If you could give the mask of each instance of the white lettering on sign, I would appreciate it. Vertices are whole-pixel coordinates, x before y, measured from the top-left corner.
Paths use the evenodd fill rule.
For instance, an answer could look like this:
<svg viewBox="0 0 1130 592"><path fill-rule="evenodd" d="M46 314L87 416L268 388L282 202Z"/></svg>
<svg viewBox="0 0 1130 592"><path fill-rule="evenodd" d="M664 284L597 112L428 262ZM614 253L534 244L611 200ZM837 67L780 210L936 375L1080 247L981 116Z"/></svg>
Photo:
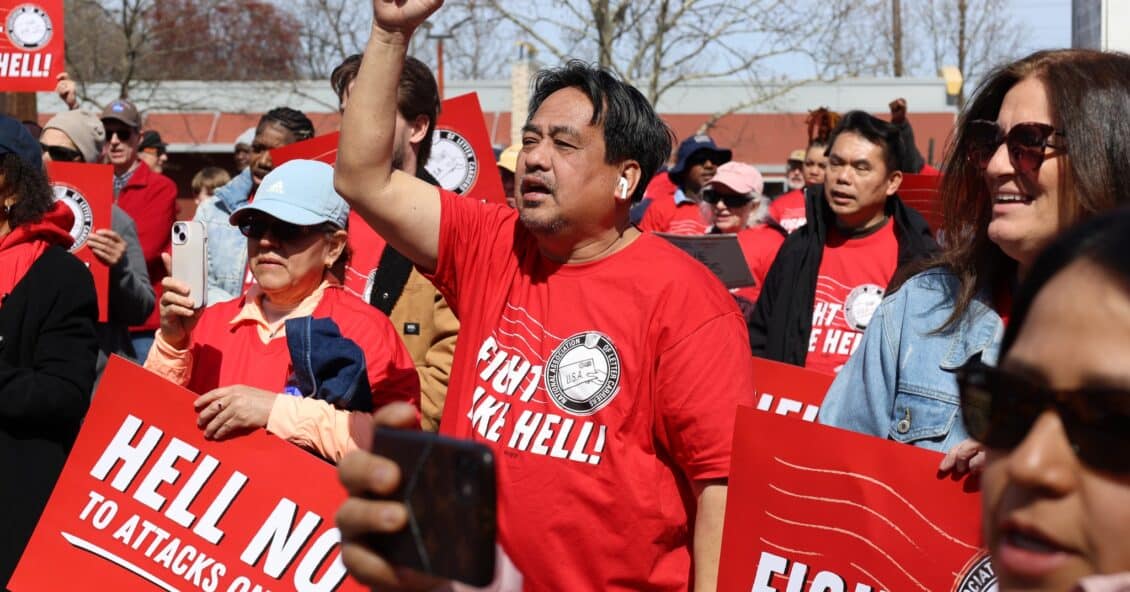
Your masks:
<svg viewBox="0 0 1130 592"><path fill-rule="evenodd" d="M195 468L164 513L173 521L187 528L194 523L193 532L215 545L225 536L218 523L248 480L240 471L233 471L219 494L212 500L199 519L189 512L189 507L219 466L219 461L207 454ZM140 418L129 414L90 472L93 477L104 482L114 467L120 463L120 467L109 485L124 493L136 478L145 462L153 455L164 433L155 426L148 426L136 445L132 444L142 425ZM178 461L195 461L200 452L197 448L177 438L171 438L150 470L133 493L134 499L156 511L161 512L167 498L157 491L164 486L174 486L182 474L175 466Z"/></svg>
<svg viewBox="0 0 1130 592"><path fill-rule="evenodd" d="M283 497L241 554L240 559L249 566L255 566L266 555L262 568L263 572L278 580L305 545L323 519L313 512L307 511L295 527L294 519L298 511L297 503ZM318 582L312 581L315 573L329 555L337 551L340 545L340 531L334 528L326 531L313 543L300 560L294 576L294 586L300 592L320 592L333 590L345 579L346 571L338 551L332 563Z"/></svg>
<svg viewBox="0 0 1130 592"><path fill-rule="evenodd" d="M793 561L770 552L763 551L760 556L752 587L751 592L848 592L846 581L842 576L830 571L820 571L811 579L811 583L805 588L809 566L797 561ZM873 592L873 587L858 582L850 592ZM785 589L774 587L774 580L784 578Z"/></svg>
<svg viewBox="0 0 1130 592"><path fill-rule="evenodd" d="M812 422L816 420L819 410L819 406L805 403L795 400L783 397L777 397L768 393L762 393L756 406L759 411L772 412L778 415L801 414L801 420ZM776 399L776 406L773 405Z"/></svg>
<svg viewBox="0 0 1130 592"><path fill-rule="evenodd" d="M52 59L52 54L46 53L0 52L0 77L13 78L49 78Z"/></svg>

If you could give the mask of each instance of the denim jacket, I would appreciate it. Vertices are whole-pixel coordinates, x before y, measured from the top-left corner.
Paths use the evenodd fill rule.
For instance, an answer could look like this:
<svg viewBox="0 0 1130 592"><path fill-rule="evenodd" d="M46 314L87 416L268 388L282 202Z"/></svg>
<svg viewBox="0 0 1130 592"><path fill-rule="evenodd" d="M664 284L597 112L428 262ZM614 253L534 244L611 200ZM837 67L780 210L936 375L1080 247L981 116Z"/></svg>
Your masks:
<svg viewBox="0 0 1130 592"><path fill-rule="evenodd" d="M253 187L250 169L246 169L227 184L216 190L214 197L199 206L193 219L205 224L207 235L207 301L209 305L235 298L242 294L247 265L247 255L246 238L229 221L230 215L240 206L248 203Z"/></svg>
<svg viewBox="0 0 1130 592"><path fill-rule="evenodd" d="M819 416L819 422L944 452L969 437L959 414L959 394L954 371L976 355L986 364L995 364L1003 334L1003 321L983 297L974 299L958 324L938 332L952 310L959 284L956 277L944 269L936 268L915 275L893 294L883 300L872 318L859 347L835 379L822 404Z"/></svg>

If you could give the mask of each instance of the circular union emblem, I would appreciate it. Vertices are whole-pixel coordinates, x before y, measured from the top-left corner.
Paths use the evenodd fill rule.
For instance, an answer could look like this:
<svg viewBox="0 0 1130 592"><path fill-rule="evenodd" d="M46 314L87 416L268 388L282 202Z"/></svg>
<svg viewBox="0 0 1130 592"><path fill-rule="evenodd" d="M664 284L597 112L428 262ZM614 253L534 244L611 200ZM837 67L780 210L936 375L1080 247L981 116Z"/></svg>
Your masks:
<svg viewBox="0 0 1130 592"><path fill-rule="evenodd" d="M618 394L621 369L620 357L614 345L607 336L597 332L582 332L563 340L555 349L547 362L544 377L545 388L558 407L567 412L576 415L591 415L607 404Z"/></svg>
<svg viewBox="0 0 1130 592"><path fill-rule="evenodd" d="M30 50L37 50L46 46L52 38L53 28L49 15L41 8L33 4L23 4L11 10L6 21L6 32L12 44L21 49Z"/></svg>
<svg viewBox="0 0 1130 592"><path fill-rule="evenodd" d="M55 200L60 201L67 205L74 215L74 223L69 232L75 241L69 250L75 252L85 245L92 229L93 221L92 209L86 198L74 188L60 184L53 184L53 188Z"/></svg>
<svg viewBox="0 0 1130 592"><path fill-rule="evenodd" d="M953 592L997 592L998 588L997 578L994 572L987 553L982 553L973 557L961 571Z"/></svg>
<svg viewBox="0 0 1130 592"><path fill-rule="evenodd" d="M430 157L425 168L439 183L445 189L460 194L464 193L476 182L478 171L478 161L470 143L463 137L454 131L437 129L434 133Z"/></svg>
<svg viewBox="0 0 1130 592"><path fill-rule="evenodd" d="M874 284L864 284L856 287L849 293L844 308L845 320L849 326L857 330L861 331L866 329L875 311L883 298L884 288Z"/></svg>

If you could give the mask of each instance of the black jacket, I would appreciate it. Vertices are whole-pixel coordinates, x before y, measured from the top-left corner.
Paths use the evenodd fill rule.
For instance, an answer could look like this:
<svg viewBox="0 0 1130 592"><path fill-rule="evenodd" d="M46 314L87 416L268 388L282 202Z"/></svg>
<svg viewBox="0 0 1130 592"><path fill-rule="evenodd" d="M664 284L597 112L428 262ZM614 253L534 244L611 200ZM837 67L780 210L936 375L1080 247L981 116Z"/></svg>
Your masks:
<svg viewBox="0 0 1130 592"><path fill-rule="evenodd" d="M94 378L97 349L94 326L98 315L93 279L84 264L61 247L53 246L45 250L10 293L0 302L0 586L7 582L53 488L88 407Z"/></svg>
<svg viewBox="0 0 1130 592"><path fill-rule="evenodd" d="M803 367L807 357L818 274L827 236L827 229L834 224L835 216L825 199L822 185L806 189L807 223L786 238L766 276L760 296L748 325L752 355ZM896 195L887 199L886 212L895 226L898 249L896 277L912 263L934 252L937 247L926 222L916 210L904 205Z"/></svg>

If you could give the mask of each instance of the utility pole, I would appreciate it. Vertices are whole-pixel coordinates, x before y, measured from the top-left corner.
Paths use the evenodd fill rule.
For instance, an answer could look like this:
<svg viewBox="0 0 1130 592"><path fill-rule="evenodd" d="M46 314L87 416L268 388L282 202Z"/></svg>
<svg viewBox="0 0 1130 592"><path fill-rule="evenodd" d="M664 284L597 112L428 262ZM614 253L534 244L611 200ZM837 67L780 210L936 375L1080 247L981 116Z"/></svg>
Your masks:
<svg viewBox="0 0 1130 592"><path fill-rule="evenodd" d="M903 70L902 39L901 12L901 0L891 0L891 32L893 60L893 75L901 78L904 74Z"/></svg>

